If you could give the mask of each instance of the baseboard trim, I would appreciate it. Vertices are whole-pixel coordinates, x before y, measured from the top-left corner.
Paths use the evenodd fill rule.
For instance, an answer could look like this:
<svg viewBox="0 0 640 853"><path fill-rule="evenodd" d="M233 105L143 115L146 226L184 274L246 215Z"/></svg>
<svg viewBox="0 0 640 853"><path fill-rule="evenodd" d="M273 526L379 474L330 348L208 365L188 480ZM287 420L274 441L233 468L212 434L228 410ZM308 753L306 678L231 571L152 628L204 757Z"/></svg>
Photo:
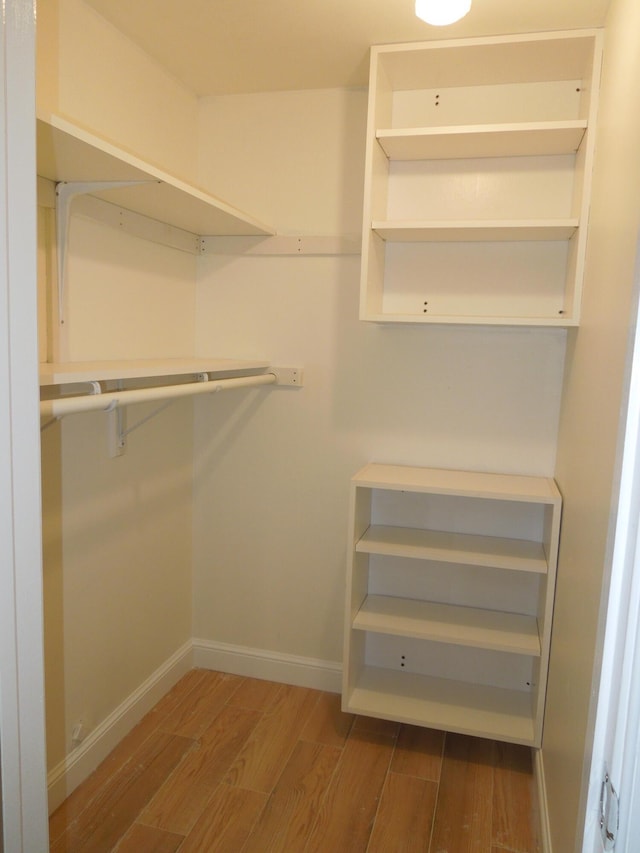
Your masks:
<svg viewBox="0 0 640 853"><path fill-rule="evenodd" d="M104 759L142 718L171 688L177 681L193 667L193 645L190 639L168 659L88 735L86 739L48 773L49 812L55 810L64 800Z"/></svg>
<svg viewBox="0 0 640 853"><path fill-rule="evenodd" d="M214 670L312 688L337 693L341 692L342 667L341 663L292 655L200 639L193 639L193 658L195 667Z"/></svg>
<svg viewBox="0 0 640 853"><path fill-rule="evenodd" d="M537 791L539 822L540 841L542 853L552 853L552 849L547 797L542 750L534 750L534 775Z"/></svg>

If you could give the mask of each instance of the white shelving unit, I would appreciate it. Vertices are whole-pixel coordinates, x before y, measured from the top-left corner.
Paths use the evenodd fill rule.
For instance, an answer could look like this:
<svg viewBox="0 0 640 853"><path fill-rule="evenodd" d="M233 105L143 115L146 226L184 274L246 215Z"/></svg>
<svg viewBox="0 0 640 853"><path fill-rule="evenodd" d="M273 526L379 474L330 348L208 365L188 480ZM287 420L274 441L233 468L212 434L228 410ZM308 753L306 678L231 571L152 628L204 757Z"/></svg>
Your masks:
<svg viewBox="0 0 640 853"><path fill-rule="evenodd" d="M54 182L142 182L133 186L96 189L89 194L130 211L187 231L195 235L225 236L240 235L271 235L275 232L269 226L218 198L169 174L105 140L58 116L40 114L37 119L37 151L38 175Z"/></svg>
<svg viewBox="0 0 640 853"><path fill-rule="evenodd" d="M541 744L562 499L553 479L370 464L353 477L351 494L349 562L346 600L343 701L345 711L535 746Z"/></svg>
<svg viewBox="0 0 640 853"><path fill-rule="evenodd" d="M126 435L164 409L168 402L181 397L215 393L224 389L252 388L268 385L302 386L303 373L300 368L274 368L261 361L243 361L227 359L159 359L155 360L80 362L61 364L48 363L40 366L40 380L41 390L40 413L47 425L66 415L99 410L109 415L109 451L111 456L120 455L124 449ZM133 427L126 427L120 408L137 403L162 401L160 408L144 417Z"/></svg>
<svg viewBox="0 0 640 853"><path fill-rule="evenodd" d="M269 367L268 362L230 359L201 359L148 359L128 361L121 360L59 363L45 363L40 365L40 387L93 382L128 381L207 374L211 378L222 378L260 373Z"/></svg>
<svg viewBox="0 0 640 853"><path fill-rule="evenodd" d="M578 324L585 253L601 53L601 33L585 30L564 32L372 47L366 160L360 317L377 322L574 326Z"/></svg>
<svg viewBox="0 0 640 853"><path fill-rule="evenodd" d="M120 228L129 228L132 233L193 252L199 252L205 236L273 235L273 229L246 213L197 187L191 185L59 116L40 114L37 119L37 156L38 176L55 184L57 199L57 219L58 293L56 325L62 325L64 303L66 239L70 200L77 194L93 198L93 210L107 222ZM165 385L186 383L198 376L204 381L261 377L269 366L267 362L224 359L158 359L151 360L55 363L40 364L40 381L46 401L68 394L69 385L94 384L97 394L112 390L116 382L119 389L155 384L162 378ZM292 369L293 377L283 375L276 379L279 384L300 384L300 369Z"/></svg>

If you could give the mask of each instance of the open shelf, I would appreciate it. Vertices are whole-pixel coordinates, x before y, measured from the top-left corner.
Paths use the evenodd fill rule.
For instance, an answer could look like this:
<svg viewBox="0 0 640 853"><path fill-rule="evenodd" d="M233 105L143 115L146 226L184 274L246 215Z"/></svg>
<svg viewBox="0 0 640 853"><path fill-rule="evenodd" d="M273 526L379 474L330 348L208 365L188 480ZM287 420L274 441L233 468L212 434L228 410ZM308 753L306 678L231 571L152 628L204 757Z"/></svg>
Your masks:
<svg viewBox="0 0 640 853"><path fill-rule="evenodd" d="M542 156L575 153L580 146L587 126L586 119L565 121L438 127L390 129L379 129L376 134L378 142L390 160L410 160L500 157L513 156Z"/></svg>
<svg viewBox="0 0 640 853"><path fill-rule="evenodd" d="M161 359L124 361L120 360L59 363L41 363L40 368L40 386L47 386L98 381L148 379L164 376L185 376L206 373L219 378L226 376L238 376L262 371L269 367L268 362L213 358L207 359Z"/></svg>
<svg viewBox="0 0 640 853"><path fill-rule="evenodd" d="M385 525L371 525L356 544L356 552L409 558L467 565L473 565L539 573L546 573L548 567L542 544L537 542L473 534L456 533Z"/></svg>
<svg viewBox="0 0 640 853"><path fill-rule="evenodd" d="M536 746L541 744L562 499L552 478L369 463L352 478L345 625L343 681L343 709L351 712Z"/></svg>
<svg viewBox="0 0 640 853"><path fill-rule="evenodd" d="M445 221L441 222L423 221L372 221L372 230L385 240L396 242L459 242L552 241L567 240L572 237L578 226L578 219L564 219L566 220L488 221L477 220L469 221Z"/></svg>
<svg viewBox="0 0 640 853"><path fill-rule="evenodd" d="M363 215L360 319L370 322L568 327L578 325L586 249L602 45L602 32L592 29L373 46L371 56Z"/></svg>
<svg viewBox="0 0 640 853"><path fill-rule="evenodd" d="M466 645L498 651L539 656L540 646L536 618L530 616L429 602L392 596L367 595L353 621L353 629L422 639L451 644Z"/></svg>
<svg viewBox="0 0 640 853"><path fill-rule="evenodd" d="M37 120L37 153L38 175L55 182L142 181L140 185L97 191L91 194L132 211L198 235L270 235L275 232L269 226L218 198L173 176L62 118L54 115L40 115Z"/></svg>
<svg viewBox="0 0 640 853"><path fill-rule="evenodd" d="M375 667L363 667L346 696L344 706L350 712L417 725L426 723L432 728L529 745L534 743L532 697L529 692L490 687L452 680L412 674Z"/></svg>
<svg viewBox="0 0 640 853"><path fill-rule="evenodd" d="M406 491L442 495L448 495L510 501L535 502L558 501L560 499L554 479L523 475L408 466L384 464L373 462L363 467L353 478L354 486L393 491Z"/></svg>

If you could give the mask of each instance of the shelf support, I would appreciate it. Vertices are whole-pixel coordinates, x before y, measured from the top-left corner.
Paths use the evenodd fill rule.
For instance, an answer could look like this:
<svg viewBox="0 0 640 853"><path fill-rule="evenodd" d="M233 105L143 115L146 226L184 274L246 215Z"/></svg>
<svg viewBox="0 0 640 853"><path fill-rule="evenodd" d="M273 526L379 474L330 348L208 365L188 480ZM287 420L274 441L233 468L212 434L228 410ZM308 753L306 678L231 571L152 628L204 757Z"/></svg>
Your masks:
<svg viewBox="0 0 640 853"><path fill-rule="evenodd" d="M126 187L149 183L157 183L157 181L140 180L130 181L101 181L67 182L63 181L56 184L56 231L57 253L58 291L58 325L64 325L64 304L65 282L67 251L71 201L78 195L90 194L99 191Z"/></svg>
<svg viewBox="0 0 640 853"><path fill-rule="evenodd" d="M107 414L107 435L109 456L113 458L122 455L126 447L126 436L166 409L176 398L216 393L223 390L252 388L270 385L300 389L304 383L303 369L299 367L272 367L266 372L220 378L206 371L190 374L194 380L179 384L126 389L122 379L117 379L115 390L104 391L99 381L82 380L90 389L88 394L68 396L40 401L40 415L44 422L42 430L66 415L94 411L100 411ZM127 427L125 409L130 404L165 401L131 426Z"/></svg>
<svg viewBox="0 0 640 853"><path fill-rule="evenodd" d="M175 402L175 399L168 399L163 403L131 426L127 427L126 406L119 406L117 400L112 401L112 405L107 411L108 452L110 457L114 458L123 455L126 448L126 437L131 433L155 417ZM199 373L195 375L196 383L209 382L209 375L205 373ZM122 380L117 381L117 390L122 391L123 387Z"/></svg>

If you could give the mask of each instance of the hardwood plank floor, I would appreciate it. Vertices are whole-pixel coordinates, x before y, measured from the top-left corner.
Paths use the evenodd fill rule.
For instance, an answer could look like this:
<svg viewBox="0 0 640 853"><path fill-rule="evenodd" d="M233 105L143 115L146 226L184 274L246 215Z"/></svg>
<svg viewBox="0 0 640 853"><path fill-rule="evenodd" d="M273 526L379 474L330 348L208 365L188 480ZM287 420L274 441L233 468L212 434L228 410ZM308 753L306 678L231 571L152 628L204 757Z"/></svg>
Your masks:
<svg viewBox="0 0 640 853"><path fill-rule="evenodd" d="M531 754L527 748L341 713L338 695L204 670L193 670L176 685L50 818L51 853L217 853L466 853L539 853Z"/></svg>

